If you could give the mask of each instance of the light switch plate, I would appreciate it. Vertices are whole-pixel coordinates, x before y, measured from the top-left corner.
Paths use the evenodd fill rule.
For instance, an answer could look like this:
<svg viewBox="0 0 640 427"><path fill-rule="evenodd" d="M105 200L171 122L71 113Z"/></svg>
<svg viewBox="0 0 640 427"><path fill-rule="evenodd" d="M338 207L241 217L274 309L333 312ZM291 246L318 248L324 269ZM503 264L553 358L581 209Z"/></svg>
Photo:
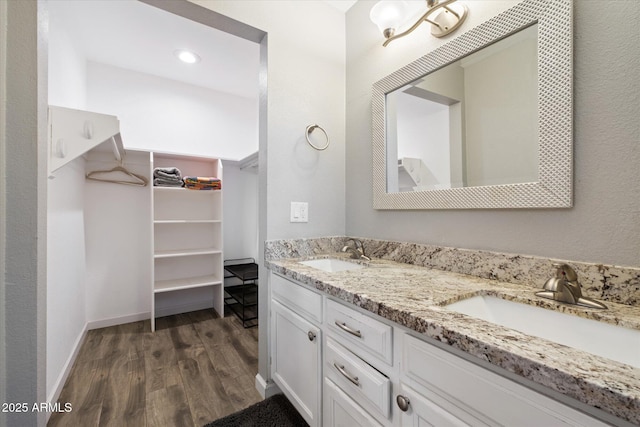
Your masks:
<svg viewBox="0 0 640 427"><path fill-rule="evenodd" d="M290 222L308 222L308 202L291 202L290 217Z"/></svg>

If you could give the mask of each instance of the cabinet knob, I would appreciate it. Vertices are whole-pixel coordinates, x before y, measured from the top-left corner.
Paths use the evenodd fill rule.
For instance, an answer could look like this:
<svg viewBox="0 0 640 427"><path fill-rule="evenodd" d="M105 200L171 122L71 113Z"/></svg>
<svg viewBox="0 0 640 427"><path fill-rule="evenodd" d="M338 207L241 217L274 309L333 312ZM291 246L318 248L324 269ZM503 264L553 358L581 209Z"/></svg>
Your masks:
<svg viewBox="0 0 640 427"><path fill-rule="evenodd" d="M397 404L400 409L404 412L406 412L409 408L410 402L409 398L401 395L398 395L396 399Z"/></svg>
<svg viewBox="0 0 640 427"><path fill-rule="evenodd" d="M314 331L309 331L308 333L308 337L310 341L314 341L316 337L316 333L312 332Z"/></svg>

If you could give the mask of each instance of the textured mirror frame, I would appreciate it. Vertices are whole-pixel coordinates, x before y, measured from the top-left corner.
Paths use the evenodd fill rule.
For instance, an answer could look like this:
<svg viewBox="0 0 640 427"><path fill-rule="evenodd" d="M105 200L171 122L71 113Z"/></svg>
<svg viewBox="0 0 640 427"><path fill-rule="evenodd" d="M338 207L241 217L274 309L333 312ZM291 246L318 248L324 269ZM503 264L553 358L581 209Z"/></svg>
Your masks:
<svg viewBox="0 0 640 427"><path fill-rule="evenodd" d="M377 82L373 86L372 105L373 185L373 209L486 209L511 208L566 208L572 206L573 154L573 71L572 0L526 0L467 32ZM538 182L407 192L387 193L387 179L385 105L386 94L481 48L538 22Z"/></svg>

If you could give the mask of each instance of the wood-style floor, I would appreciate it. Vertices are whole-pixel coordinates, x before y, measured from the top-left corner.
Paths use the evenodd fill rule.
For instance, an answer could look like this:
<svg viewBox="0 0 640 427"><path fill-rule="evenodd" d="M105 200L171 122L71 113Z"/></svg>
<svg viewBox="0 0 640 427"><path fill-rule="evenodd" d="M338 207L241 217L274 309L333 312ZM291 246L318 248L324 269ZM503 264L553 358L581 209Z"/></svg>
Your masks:
<svg viewBox="0 0 640 427"><path fill-rule="evenodd" d="M258 360L258 328L244 329L235 315L216 319L211 309L156 319L156 331L151 334L149 320L89 331L82 345L72 370L59 398L62 409L67 402L73 407L70 413L56 412L51 415L48 426L119 426L181 426L198 427L260 401L261 397L255 388Z"/></svg>

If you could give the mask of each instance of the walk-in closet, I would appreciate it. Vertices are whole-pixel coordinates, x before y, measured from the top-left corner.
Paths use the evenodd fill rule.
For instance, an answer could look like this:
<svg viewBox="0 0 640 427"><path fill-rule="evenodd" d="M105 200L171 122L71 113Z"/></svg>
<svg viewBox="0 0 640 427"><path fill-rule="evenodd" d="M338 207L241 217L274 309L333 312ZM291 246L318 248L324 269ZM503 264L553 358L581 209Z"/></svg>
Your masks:
<svg viewBox="0 0 640 427"><path fill-rule="evenodd" d="M237 313L224 307L229 295L224 288L239 284L225 272L225 260L258 258L258 97L259 45L138 1L98 1L84 2L60 0L49 3L49 164L47 228L47 401L56 402L83 343L94 329L146 322L144 334L151 334L166 315L190 320L187 313L204 311L210 319L235 317L243 329L258 326L245 324ZM193 64L180 61L181 49L197 54ZM256 276L250 284L257 287L260 281Z"/></svg>

